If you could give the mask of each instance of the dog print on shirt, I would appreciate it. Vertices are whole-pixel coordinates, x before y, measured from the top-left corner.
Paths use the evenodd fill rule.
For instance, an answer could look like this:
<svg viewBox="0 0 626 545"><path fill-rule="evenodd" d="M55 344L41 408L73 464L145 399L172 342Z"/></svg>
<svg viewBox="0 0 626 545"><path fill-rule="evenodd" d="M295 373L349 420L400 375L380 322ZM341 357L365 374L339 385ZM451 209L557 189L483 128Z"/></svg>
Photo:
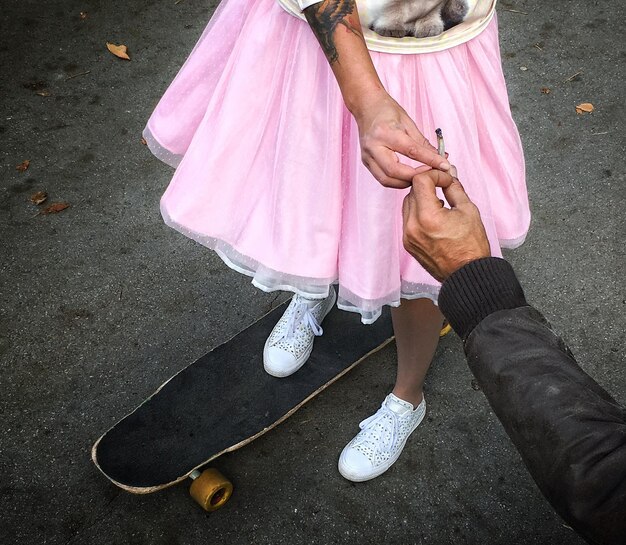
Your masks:
<svg viewBox="0 0 626 545"><path fill-rule="evenodd" d="M359 4L364 4L371 18L370 29L381 36L398 38L407 37L415 37L420 38L439 35L444 31L462 22L469 11L469 0L359 0Z"/></svg>

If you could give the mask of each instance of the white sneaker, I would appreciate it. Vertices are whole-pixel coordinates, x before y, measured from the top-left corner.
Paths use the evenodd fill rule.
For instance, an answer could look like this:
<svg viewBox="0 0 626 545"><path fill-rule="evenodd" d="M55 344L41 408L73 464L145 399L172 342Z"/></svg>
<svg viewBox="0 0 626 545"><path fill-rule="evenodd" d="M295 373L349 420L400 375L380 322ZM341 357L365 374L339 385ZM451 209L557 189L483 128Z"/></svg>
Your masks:
<svg viewBox="0 0 626 545"><path fill-rule="evenodd" d="M285 377L294 373L307 362L312 350L314 338L322 335L323 331L320 325L335 304L336 300L335 290L331 286L328 298L321 300L307 299L297 294L293 297L290 304L281 318L273 329L265 344L263 353L264 367L267 373L276 377Z"/></svg>
<svg viewBox="0 0 626 545"><path fill-rule="evenodd" d="M338 467L339 471L346 479L356 482L365 481L379 476L392 466L400 455L410 434L416 429L425 416L426 405L424 399L415 410L412 404L399 398L393 394L389 394L384 400L380 409L373 415L359 424L361 430L343 450L340 456Z"/></svg>

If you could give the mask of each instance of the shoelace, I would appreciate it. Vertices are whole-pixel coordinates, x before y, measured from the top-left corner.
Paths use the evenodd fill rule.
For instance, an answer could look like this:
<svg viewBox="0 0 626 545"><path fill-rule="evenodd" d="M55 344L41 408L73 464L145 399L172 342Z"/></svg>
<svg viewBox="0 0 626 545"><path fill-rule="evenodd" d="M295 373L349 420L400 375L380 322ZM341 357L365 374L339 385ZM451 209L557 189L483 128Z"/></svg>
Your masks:
<svg viewBox="0 0 626 545"><path fill-rule="evenodd" d="M281 334L276 338L276 342L283 340L291 340L295 335L299 324L303 322L310 327L315 336L320 336L323 334L323 330L319 323L306 302L297 302L294 306L292 311L289 316L285 327Z"/></svg>
<svg viewBox="0 0 626 545"><path fill-rule="evenodd" d="M397 415L387 407L383 405L375 414L362 421L359 425L360 429L365 431L364 432L361 439L369 441L372 437L376 443L376 439L374 429L364 430L371 425L374 426L378 421L383 419L386 415L390 415L392 422L393 430L392 428L391 446L396 443L398 436L398 428ZM386 444L385 446L390 446Z"/></svg>

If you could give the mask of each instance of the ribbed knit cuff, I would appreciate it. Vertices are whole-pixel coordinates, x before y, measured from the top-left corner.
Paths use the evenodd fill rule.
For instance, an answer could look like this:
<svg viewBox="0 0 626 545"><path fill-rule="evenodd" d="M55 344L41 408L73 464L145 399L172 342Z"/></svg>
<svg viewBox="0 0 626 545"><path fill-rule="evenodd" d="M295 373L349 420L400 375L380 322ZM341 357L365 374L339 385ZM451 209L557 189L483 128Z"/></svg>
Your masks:
<svg viewBox="0 0 626 545"><path fill-rule="evenodd" d="M455 272L443 283L438 299L439 308L450 323L455 332L464 340L485 317L499 310L510 309L528 306L521 286L511 265L503 259L490 257L471 262Z"/></svg>

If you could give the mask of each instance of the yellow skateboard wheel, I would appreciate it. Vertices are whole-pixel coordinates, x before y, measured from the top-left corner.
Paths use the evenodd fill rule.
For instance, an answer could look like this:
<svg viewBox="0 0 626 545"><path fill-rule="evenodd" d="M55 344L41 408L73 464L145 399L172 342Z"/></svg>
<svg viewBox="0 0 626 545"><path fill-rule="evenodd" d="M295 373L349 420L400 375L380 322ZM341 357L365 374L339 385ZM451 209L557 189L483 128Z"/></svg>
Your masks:
<svg viewBox="0 0 626 545"><path fill-rule="evenodd" d="M446 321L443 326L440 332L440 338L443 337L449 333L452 329L450 324Z"/></svg>
<svg viewBox="0 0 626 545"><path fill-rule="evenodd" d="M209 512L215 511L227 503L232 494L233 486L231 482L227 479L216 469L210 468L201 473L196 471L190 476L193 480L189 492L193 499L205 510Z"/></svg>

